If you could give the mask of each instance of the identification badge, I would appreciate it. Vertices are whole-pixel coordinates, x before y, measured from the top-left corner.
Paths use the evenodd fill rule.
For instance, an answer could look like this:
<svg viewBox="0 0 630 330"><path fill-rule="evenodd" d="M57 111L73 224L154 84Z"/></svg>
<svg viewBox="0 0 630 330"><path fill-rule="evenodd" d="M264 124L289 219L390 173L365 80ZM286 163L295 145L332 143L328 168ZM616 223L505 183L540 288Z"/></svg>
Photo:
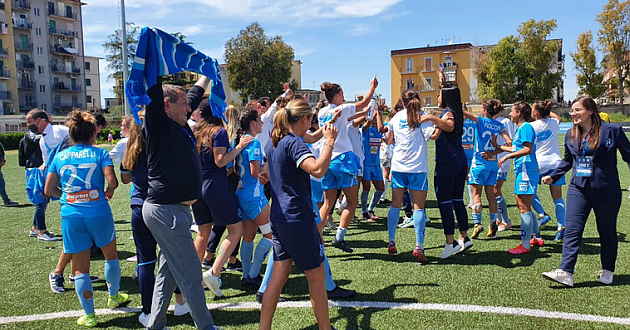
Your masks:
<svg viewBox="0 0 630 330"><path fill-rule="evenodd" d="M465 149L470 150L468 149L473 149L473 144L462 144L462 147Z"/></svg>
<svg viewBox="0 0 630 330"><path fill-rule="evenodd" d="M592 165L593 157L591 156L581 156L577 158L576 172L576 176L581 177L591 177L592 173L592 169L593 163Z"/></svg>

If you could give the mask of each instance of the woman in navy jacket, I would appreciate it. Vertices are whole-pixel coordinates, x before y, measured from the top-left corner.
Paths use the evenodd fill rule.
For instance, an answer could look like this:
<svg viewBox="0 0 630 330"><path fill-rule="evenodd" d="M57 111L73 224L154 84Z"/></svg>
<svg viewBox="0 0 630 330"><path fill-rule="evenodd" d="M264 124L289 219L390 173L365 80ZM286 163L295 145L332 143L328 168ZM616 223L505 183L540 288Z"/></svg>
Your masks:
<svg viewBox="0 0 630 330"><path fill-rule="evenodd" d="M542 183L549 184L557 180L573 168L573 176L567 192L567 206L565 239L563 243L563 254L560 268L543 274L544 278L569 286L573 286L573 274L582 239L584 228L591 210L593 209L600 238L602 270L599 272L597 280L604 284L612 284L618 248L618 241L616 229L617 218L621 203L621 191L617 166L617 149L620 152L624 161L630 164L630 143L621 127L603 122L599 115L597 105L591 97L583 96L574 101L570 114L573 121L573 128L565 135L565 154L563 162L547 176L542 178Z"/></svg>

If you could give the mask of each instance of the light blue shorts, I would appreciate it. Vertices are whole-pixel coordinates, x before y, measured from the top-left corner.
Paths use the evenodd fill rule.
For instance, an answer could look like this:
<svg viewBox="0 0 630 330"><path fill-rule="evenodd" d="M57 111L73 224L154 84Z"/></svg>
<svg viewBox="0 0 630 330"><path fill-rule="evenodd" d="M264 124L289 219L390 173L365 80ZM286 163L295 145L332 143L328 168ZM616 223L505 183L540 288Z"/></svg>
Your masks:
<svg viewBox="0 0 630 330"><path fill-rule="evenodd" d="M383 179L383 175L382 170L380 166L366 166L364 169L363 174L363 178L364 180L373 181L384 181Z"/></svg>
<svg viewBox="0 0 630 330"><path fill-rule="evenodd" d="M69 216L63 217L61 222L63 239L64 253L78 253L90 249L93 245L102 248L116 239L113 217L110 214L106 216L98 216L90 215L89 217L79 216Z"/></svg>
<svg viewBox="0 0 630 330"><path fill-rule="evenodd" d="M347 173L347 172L335 170L336 169L329 168L322 181L322 188L325 190L335 190L353 187L358 184L356 177L356 175Z"/></svg>
<svg viewBox="0 0 630 330"><path fill-rule="evenodd" d="M311 200L314 205L314 207L317 207L317 204L322 203L324 199L323 195L324 193L323 189L322 188L322 182L311 179L310 181L311 191Z"/></svg>
<svg viewBox="0 0 630 330"><path fill-rule="evenodd" d="M428 191L428 184L427 177L426 173L406 173L392 171L392 189L407 189L417 191Z"/></svg>
<svg viewBox="0 0 630 330"><path fill-rule="evenodd" d="M256 218L263 210L267 205L268 201L265 195L261 192L259 196L254 196L250 193L251 194L241 193L237 192L238 208L237 216L242 220L252 220Z"/></svg>
<svg viewBox="0 0 630 330"><path fill-rule="evenodd" d="M497 181L507 181L508 173L509 172L505 172L499 171L497 173Z"/></svg>
<svg viewBox="0 0 630 330"><path fill-rule="evenodd" d="M514 193L517 195L533 195L537 193L538 181L539 183L539 177L537 173L528 173L527 180L523 180L524 172L516 173L516 177L514 183Z"/></svg>
<svg viewBox="0 0 630 330"><path fill-rule="evenodd" d="M470 169L469 173L468 184L478 185L485 186L492 186L496 185L497 178L498 168L494 167L477 166Z"/></svg>

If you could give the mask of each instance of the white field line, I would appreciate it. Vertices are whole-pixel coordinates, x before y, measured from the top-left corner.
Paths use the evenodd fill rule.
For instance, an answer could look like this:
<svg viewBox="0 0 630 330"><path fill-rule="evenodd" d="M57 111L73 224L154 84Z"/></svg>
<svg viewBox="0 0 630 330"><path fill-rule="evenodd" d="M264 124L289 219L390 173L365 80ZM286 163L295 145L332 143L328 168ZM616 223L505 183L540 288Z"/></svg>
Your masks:
<svg viewBox="0 0 630 330"><path fill-rule="evenodd" d="M630 318L626 318L584 314L549 311L524 308L452 304L414 303L404 303L369 301L330 301L330 307L356 308L394 309L405 310L424 310L456 312L487 313L520 316L578 321L583 321L624 325L630 325ZM82 315L82 310L30 315L0 317L0 324L5 324L38 321L65 318L78 317ZM219 303L207 304L209 309L260 309L260 304L253 302L239 302L237 303ZM96 315L105 315L141 312L139 308L126 307L117 309L96 309ZM278 308L311 308L310 301L289 302L282 302L278 304ZM174 306L170 306L171 311Z"/></svg>

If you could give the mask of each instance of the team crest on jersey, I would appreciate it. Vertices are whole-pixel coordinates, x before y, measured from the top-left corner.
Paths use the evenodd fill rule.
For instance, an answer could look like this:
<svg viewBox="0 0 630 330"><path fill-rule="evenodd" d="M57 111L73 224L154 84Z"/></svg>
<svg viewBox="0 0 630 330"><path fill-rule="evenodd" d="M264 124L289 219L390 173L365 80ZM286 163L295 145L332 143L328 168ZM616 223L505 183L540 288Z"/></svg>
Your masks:
<svg viewBox="0 0 630 330"><path fill-rule="evenodd" d="M606 145L607 147L611 147L613 143L613 140L610 138L609 137L606 141Z"/></svg>
<svg viewBox="0 0 630 330"><path fill-rule="evenodd" d="M537 134L536 135L536 140L539 141L543 141L547 140L551 137L552 133L551 130L545 130Z"/></svg>
<svg viewBox="0 0 630 330"><path fill-rule="evenodd" d="M331 121L333 117L333 115L332 113L328 113L324 115L318 120L321 122L325 124Z"/></svg>
<svg viewBox="0 0 630 330"><path fill-rule="evenodd" d="M405 129L409 128L407 120L400 120L399 124L399 128L401 129Z"/></svg>

